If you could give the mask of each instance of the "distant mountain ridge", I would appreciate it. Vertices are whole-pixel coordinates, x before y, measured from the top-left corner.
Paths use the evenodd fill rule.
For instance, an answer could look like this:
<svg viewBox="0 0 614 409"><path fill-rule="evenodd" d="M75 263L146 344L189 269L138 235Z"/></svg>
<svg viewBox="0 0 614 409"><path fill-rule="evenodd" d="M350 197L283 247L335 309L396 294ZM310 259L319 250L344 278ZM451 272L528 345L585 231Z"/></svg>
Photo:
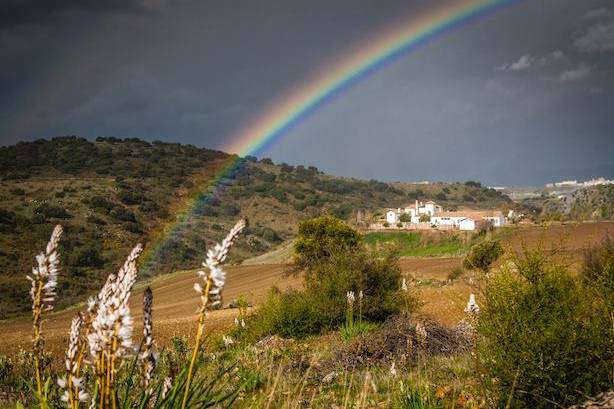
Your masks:
<svg viewBox="0 0 614 409"><path fill-rule="evenodd" d="M82 300L100 286L109 271L115 271L134 243L141 241L147 245L163 242L144 275L150 276L198 266L207 246L220 239L226 229L241 215L249 218L251 224L233 252L234 262L264 253L295 237L297 221L323 214L333 214L358 226L365 225L387 207L403 206L417 199L434 199L445 207L510 208L515 206L507 196L474 182L419 184L387 183L329 176L312 167L275 164L270 159L242 158L219 151L174 143L148 142L135 138L99 138L93 142L73 135L0 147L0 267L4 273L0 278L0 319L22 313L28 309L26 275L55 224L60 223L66 228L61 246L62 279L59 290L61 307ZM187 199L198 198L186 229L169 234L164 229L174 225L178 213L184 209ZM211 194L199 191L228 163L235 163L234 169Z"/></svg>

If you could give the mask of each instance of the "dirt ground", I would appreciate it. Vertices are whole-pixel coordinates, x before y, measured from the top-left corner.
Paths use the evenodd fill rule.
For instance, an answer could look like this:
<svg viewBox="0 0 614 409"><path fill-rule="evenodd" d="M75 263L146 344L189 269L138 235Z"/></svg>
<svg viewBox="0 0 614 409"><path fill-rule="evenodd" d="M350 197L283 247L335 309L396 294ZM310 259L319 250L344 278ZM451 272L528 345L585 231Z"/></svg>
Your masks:
<svg viewBox="0 0 614 409"><path fill-rule="evenodd" d="M449 273L462 265L462 257L444 257L439 258L409 258L400 260L401 269L407 277L416 279L416 288L423 303L420 312L433 317L448 325L453 325L463 317L463 310L471 289L467 277L446 284ZM172 335L184 335L193 336L199 299L193 288L196 277L194 271L182 271L158 278L149 284L152 288L154 297L154 329L156 340L160 346L168 345ZM542 242L546 249L561 242L567 254L577 260L586 246L599 241L607 233L614 235L614 223L610 222L555 225L547 227L514 227L501 232L504 244L515 250L519 250L524 242L530 248ZM283 289L301 284L298 278L284 276L284 264L254 264L227 267L228 277L224 294L226 303L242 295L255 306L262 301L271 286L276 285ZM3 333L0 339L0 353L11 354L22 348L30 348L31 324L27 317L0 323ZM77 307L51 314L44 324L44 330L47 340L47 349L59 354L65 348L70 320L83 306ZM209 330L219 330L231 325L238 312L235 308L209 312ZM140 322L142 318L141 305L144 285L138 285L134 291L131 300L131 307L135 324L135 340L141 329Z"/></svg>

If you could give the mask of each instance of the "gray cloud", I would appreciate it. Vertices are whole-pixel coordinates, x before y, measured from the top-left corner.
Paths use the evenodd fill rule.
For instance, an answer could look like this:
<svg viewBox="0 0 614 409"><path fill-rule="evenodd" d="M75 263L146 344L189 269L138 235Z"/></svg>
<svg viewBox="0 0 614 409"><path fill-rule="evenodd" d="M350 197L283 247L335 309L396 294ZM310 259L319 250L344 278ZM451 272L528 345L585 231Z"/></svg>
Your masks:
<svg viewBox="0 0 614 409"><path fill-rule="evenodd" d="M603 7L601 8L593 9L588 11L584 16L585 19L597 19L606 17L610 17L613 15L611 11L607 8Z"/></svg>
<svg viewBox="0 0 614 409"><path fill-rule="evenodd" d="M583 79L587 77L591 74L592 68L585 63L581 63L578 67L573 69L567 70L560 74L559 79L563 82L575 81Z"/></svg>
<svg viewBox="0 0 614 409"><path fill-rule="evenodd" d="M565 54L560 50L555 50L548 54L541 57L538 61L540 65L547 65L565 59Z"/></svg>
<svg viewBox="0 0 614 409"><path fill-rule="evenodd" d="M518 60L509 64L505 64L497 67L496 69L500 71L521 71L530 68L535 60L535 58L529 54L526 54L521 56Z"/></svg>
<svg viewBox="0 0 614 409"><path fill-rule="evenodd" d="M589 27L584 34L577 38L574 42L575 47L581 51L586 52L610 52L614 51L614 20L606 23L597 23Z"/></svg>

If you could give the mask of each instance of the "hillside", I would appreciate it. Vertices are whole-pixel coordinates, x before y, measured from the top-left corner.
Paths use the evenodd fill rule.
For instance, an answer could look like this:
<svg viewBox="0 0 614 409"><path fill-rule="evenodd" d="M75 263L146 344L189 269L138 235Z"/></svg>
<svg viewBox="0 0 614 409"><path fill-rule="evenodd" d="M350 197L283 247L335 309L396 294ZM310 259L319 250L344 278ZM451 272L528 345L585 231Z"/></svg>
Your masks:
<svg viewBox="0 0 614 409"><path fill-rule="evenodd" d="M54 224L61 223L66 229L61 245L61 256L67 280L62 280L60 307L79 301L99 287L109 271L113 271L135 243L141 241L151 249L148 265L140 270L143 278L197 266L209 244L221 238L225 230L240 214L249 218L250 227L233 252L234 263L266 252L295 237L298 220L329 213L358 225L367 223L384 208L400 206L416 199L433 198L448 208L462 207L489 208L515 206L507 197L476 182L421 185L367 181L329 176L312 167L275 164L269 159L241 158L221 152L185 145L156 142L149 143L138 139L99 138L94 142L72 136L18 144L0 148L0 267L4 273L0 279L0 319L28 311L26 275L31 267L36 253L46 242ZM207 187L218 171L230 165L234 168L212 189ZM176 229L178 218L190 203L189 220L182 229Z"/></svg>
<svg viewBox="0 0 614 409"><path fill-rule="evenodd" d="M569 193L550 198L545 199L537 206L541 208L541 217L548 220L608 220L614 218L614 185L598 185L579 189Z"/></svg>

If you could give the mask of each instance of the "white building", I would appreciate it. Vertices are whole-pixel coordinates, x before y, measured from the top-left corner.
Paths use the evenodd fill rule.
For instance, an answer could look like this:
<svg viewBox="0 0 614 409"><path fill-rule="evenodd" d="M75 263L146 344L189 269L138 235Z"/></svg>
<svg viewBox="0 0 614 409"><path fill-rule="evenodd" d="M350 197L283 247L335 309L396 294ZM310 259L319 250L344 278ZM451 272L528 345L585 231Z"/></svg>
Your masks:
<svg viewBox="0 0 614 409"><path fill-rule="evenodd" d="M505 223L505 217L501 211L457 211L455 212L441 212L431 217L431 223L437 226L452 226L457 227L462 230L475 230L476 226L481 222L490 222L495 227L502 227ZM461 222L463 226L461 227Z"/></svg>
<svg viewBox="0 0 614 409"><path fill-rule="evenodd" d="M403 227L410 228L420 222L420 217L427 214L430 218L430 224L436 227L449 228L457 228L460 230L469 231L474 230L481 224L486 222L490 223L495 227L500 227L505 225L505 215L500 211L478 211L472 210L449 212L444 212L442 207L433 201L421 202L416 200L414 204L402 208L392 209L388 209L386 213L386 223L390 226L395 226L401 222L401 216L405 214L409 216L409 223L405 222Z"/></svg>
<svg viewBox="0 0 614 409"><path fill-rule="evenodd" d="M410 216L411 223L418 223L421 215L425 215L432 216L438 213L443 211L443 208L434 201L420 202L417 199L414 204L408 205L404 208L404 212Z"/></svg>
<svg viewBox="0 0 614 409"><path fill-rule="evenodd" d="M458 224L458 226L459 230L464 231L471 231L475 230L476 226L475 220L471 218L465 218L461 220L460 220Z"/></svg>
<svg viewBox="0 0 614 409"><path fill-rule="evenodd" d="M391 225L398 223L400 216L400 209L389 209L386 214L386 222Z"/></svg>

